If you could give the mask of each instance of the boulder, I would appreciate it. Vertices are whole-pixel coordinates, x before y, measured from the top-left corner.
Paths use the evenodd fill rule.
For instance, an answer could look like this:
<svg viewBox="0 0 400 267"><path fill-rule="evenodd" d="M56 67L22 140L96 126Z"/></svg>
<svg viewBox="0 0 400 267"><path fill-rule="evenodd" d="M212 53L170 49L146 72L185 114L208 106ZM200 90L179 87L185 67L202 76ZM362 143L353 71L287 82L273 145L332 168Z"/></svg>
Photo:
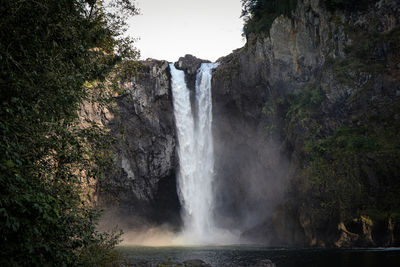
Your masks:
<svg viewBox="0 0 400 267"><path fill-rule="evenodd" d="M189 89L194 90L195 86L196 77L197 71L201 64L204 63L208 63L211 61L200 59L192 55L187 54L183 57L180 57L179 59L174 65L177 69L182 70L185 72L185 77L186 83Z"/></svg>

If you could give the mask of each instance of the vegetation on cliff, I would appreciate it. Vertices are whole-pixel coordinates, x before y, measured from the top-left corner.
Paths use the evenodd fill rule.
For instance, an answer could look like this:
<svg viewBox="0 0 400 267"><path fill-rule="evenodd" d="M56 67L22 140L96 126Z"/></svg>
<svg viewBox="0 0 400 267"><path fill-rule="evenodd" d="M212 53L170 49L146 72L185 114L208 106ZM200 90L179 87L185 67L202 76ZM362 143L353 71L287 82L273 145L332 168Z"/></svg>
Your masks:
<svg viewBox="0 0 400 267"><path fill-rule="evenodd" d="M326 236L326 231L333 228L341 221L347 224L362 216L369 216L375 224L388 226L389 222L398 225L400 221L399 199L397 197L400 193L398 179L400 172L400 142L395 138L400 129L400 123L391 119L399 114L399 101L392 101L386 98L384 103L373 101L369 103L369 110L363 110L362 115L354 116L350 120L343 123L338 123L338 127L332 132L327 132L327 121L331 119L326 113L321 112L327 102L321 102L310 109L306 103L313 103L311 98L303 98L304 103L298 98L289 104L289 110L287 114L287 126L286 131L290 139L294 137L294 133L302 133L296 137L300 145L299 166L299 179L295 181L294 189L300 206L304 206L311 217L314 226L322 239ZM312 94L302 94L310 97Z"/></svg>
<svg viewBox="0 0 400 267"><path fill-rule="evenodd" d="M245 37L252 33L259 33L263 32L268 33L271 26L275 18L281 15L290 15L291 11L295 9L297 4L297 0L242 0L242 17L244 17L245 22L243 30Z"/></svg>
<svg viewBox="0 0 400 267"><path fill-rule="evenodd" d="M290 17L297 5L298 0L242 0L242 17L244 17L245 24L244 22L243 32L246 37L253 33L268 33L273 22L276 18L282 15ZM320 0L329 10L333 11L338 9L350 11L353 10L361 10L367 8L372 3L378 0Z"/></svg>
<svg viewBox="0 0 400 267"><path fill-rule="evenodd" d="M285 132L289 142L296 153L300 175L294 183L293 193L299 201L296 205L304 207L311 218L314 229L321 239L326 239L340 221L350 226L358 218L371 218L372 233L382 245L394 244L393 236L399 236L400 212L400 204L399 200L400 190L399 182L400 172L400 143L398 136L400 129L400 101L391 88L390 82L396 80L397 71L394 62L399 62L398 53L400 38L398 27L384 33L370 29L366 30L359 27L346 26L349 36L355 41L346 48L346 59L329 59L321 73L320 81L315 84L311 84L300 93L289 97L283 109L286 110L286 125ZM331 75L336 85L348 92L342 99L333 103L329 99L329 88L323 79ZM359 245L367 245L360 240Z"/></svg>
<svg viewBox="0 0 400 267"><path fill-rule="evenodd" d="M400 211L399 207L400 183L400 144L398 136L400 131L399 68L400 31L397 21L398 15L395 1L381 1L379 5L374 5L375 1L339 1L322 0L318 2L298 1L297 13L293 13L296 5L285 1L279 4L274 1L243 1L247 18L244 30L246 34L259 33L253 39L257 45L271 41L279 47L289 47L285 52L274 47L270 48L275 57L270 61L285 66L277 69L281 72L290 72L293 62L297 69L293 75L302 82L292 83L293 76L279 76L274 73L274 68L267 69L266 79L279 78L271 83L270 94L263 110L267 136L283 146L282 152L289 157L292 167L290 175L292 179L287 198L276 210L277 222L288 221L291 217L298 228L285 229L286 235L281 240L290 244L288 231L297 231L304 235L304 241L293 235L292 242L324 246L398 246L400 237ZM294 38L286 39L272 32L270 38L265 38L264 32L268 32L274 18L283 14L292 18L288 20L281 20L274 32L283 24ZM325 55L323 60L312 63L308 62L298 68L298 62L309 56L308 52ZM312 32L318 32L326 26L327 21L329 26L326 43L320 44L323 35L312 36ZM314 16L319 18L309 33L301 27L309 27L307 16ZM287 89L274 88L273 82L288 85ZM290 47L288 40L295 42L294 49ZM248 49L260 49L250 44ZM308 42L313 43L314 47L306 47ZM285 59L280 53L292 56ZM307 67L314 71L307 73ZM344 46L338 48L338 43Z"/></svg>
<svg viewBox="0 0 400 267"><path fill-rule="evenodd" d="M125 16L136 14L136 9L129 0L110 1L113 13L109 13L104 7L105 1L86 0L34 1L22 1L4 0L0 7L1 20L0 27L0 137L0 196L0 266L94 266L111 264L114 253L112 249L119 239L119 234L103 234L96 231L96 223L99 213L85 204L82 187L84 180L98 176L100 169L94 167L96 162L106 157L101 139L105 134L95 126L83 129L77 123L77 112L82 101L88 98L88 91L95 90L92 84L101 84L109 72L123 59L135 59L137 55L131 40L122 38Z"/></svg>

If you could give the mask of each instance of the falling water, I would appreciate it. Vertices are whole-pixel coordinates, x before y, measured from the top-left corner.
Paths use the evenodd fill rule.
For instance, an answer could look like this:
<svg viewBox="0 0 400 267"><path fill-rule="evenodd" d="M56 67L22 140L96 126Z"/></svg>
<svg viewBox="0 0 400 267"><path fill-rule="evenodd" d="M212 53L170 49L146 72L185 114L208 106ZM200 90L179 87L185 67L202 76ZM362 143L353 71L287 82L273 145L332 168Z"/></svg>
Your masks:
<svg viewBox="0 0 400 267"><path fill-rule="evenodd" d="M195 92L195 107L198 112L192 112L190 97L190 92L186 85L184 77L184 72L176 69L173 64L170 64L172 79L172 88L175 118L179 145L178 151L180 166L178 177L178 182L180 198L184 211L183 217L184 221L184 226L183 237L187 243L212 243L221 242L220 234L220 230L216 228L212 215L213 199L212 183L214 178L213 171L214 167L213 144L211 128L212 122L212 109L211 86L212 69L218 66L216 63L203 63L197 72ZM193 114L197 114L196 118Z"/></svg>

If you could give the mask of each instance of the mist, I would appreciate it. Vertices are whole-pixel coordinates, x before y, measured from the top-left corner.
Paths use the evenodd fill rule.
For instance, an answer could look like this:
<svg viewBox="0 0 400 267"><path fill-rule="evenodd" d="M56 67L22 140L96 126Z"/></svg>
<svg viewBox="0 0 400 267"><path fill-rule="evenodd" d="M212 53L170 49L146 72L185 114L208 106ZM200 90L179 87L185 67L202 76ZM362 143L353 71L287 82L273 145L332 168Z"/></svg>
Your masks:
<svg viewBox="0 0 400 267"><path fill-rule="evenodd" d="M276 206L283 200L289 176L289 161L281 151L279 142L273 138L266 135L266 121L252 126L248 121L227 115L214 118L214 137L216 164L214 191L216 202L214 209L214 215L220 227L235 230L241 232L241 242L257 242L268 243L270 239L269 233L257 233L257 240L252 240L251 236L247 234L260 225L271 225Z"/></svg>

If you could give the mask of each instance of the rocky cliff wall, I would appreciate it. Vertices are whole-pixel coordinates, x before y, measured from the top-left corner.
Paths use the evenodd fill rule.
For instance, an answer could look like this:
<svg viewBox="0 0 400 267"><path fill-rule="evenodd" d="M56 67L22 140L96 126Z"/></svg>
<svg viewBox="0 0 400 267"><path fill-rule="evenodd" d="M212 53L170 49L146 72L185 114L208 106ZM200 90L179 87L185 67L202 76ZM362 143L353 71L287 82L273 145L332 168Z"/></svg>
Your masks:
<svg viewBox="0 0 400 267"><path fill-rule="evenodd" d="M119 225L126 229L168 223L176 227L180 225L180 206L176 190L175 172L177 165L175 150L176 143L169 66L167 61L148 60L139 63L138 73L130 78L120 82L119 86L122 93L113 95L111 102L104 103L98 102L86 102L81 112L81 118L85 123L95 122L108 132L113 140L111 150L113 166L97 184L97 205L106 210L103 221L110 225Z"/></svg>
<svg viewBox="0 0 400 267"><path fill-rule="evenodd" d="M394 245L399 237L399 227L393 225L396 204L377 196L386 193L391 185L398 183L398 150L385 145L386 133L395 135L399 128L399 55L399 5L397 1L384 0L372 3L368 9L350 11L340 10L329 10L318 0L299 0L295 10L290 17L279 16L273 23L269 33L249 36L246 46L219 60L221 64L216 70L212 81L213 95L214 135L216 146L216 171L219 200L217 209L227 225L249 230L244 233L244 237L274 244L333 246L372 245ZM379 166L386 160L390 162L389 171L382 171ZM386 212L378 214L371 209L379 210L381 205L386 207ZM242 220L252 214L253 221ZM376 148L368 147L376 141ZM368 202L368 197L379 203Z"/></svg>

